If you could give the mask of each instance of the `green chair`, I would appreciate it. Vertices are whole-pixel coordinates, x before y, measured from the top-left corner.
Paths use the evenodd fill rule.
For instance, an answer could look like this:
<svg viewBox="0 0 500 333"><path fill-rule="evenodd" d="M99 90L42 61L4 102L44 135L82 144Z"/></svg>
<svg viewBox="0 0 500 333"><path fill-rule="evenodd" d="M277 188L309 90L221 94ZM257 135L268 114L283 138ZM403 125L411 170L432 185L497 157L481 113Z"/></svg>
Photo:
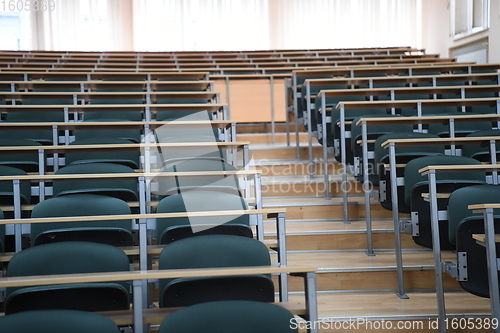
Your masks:
<svg viewBox="0 0 500 333"><path fill-rule="evenodd" d="M391 175L390 170L385 170L385 165L389 163L389 149L383 148L382 143L391 139L436 139L439 137L433 134L410 132L394 132L396 133L387 134L380 136L376 139L374 151L375 160L379 179L380 192L385 194L384 198L381 196L380 204L388 210L392 210L392 202ZM444 154L444 146L436 145L406 146L396 145L396 153L395 158L397 164L406 164L411 160L419 157L428 156L440 155ZM410 213L410 207L405 203L404 196L404 186L398 186L398 210L402 213ZM397 168L396 175L401 181L404 174L404 168Z"/></svg>
<svg viewBox="0 0 500 333"><path fill-rule="evenodd" d="M53 196L59 196L71 194L100 194L118 198L127 201L138 201L138 183L136 178L130 178L128 179L111 179L107 180L99 179L75 180L61 180L53 182ZM81 174L134 173L134 170L127 166L113 163L87 163L67 166L60 169L54 174L59 175L76 175Z"/></svg>
<svg viewBox="0 0 500 333"><path fill-rule="evenodd" d="M126 111L119 110L115 111L96 111L88 112L84 114L84 121L90 121L94 122L101 121L110 121L108 120L116 121L120 120L127 121L142 121L143 119L142 113L139 111ZM113 104L118 104L116 103L110 103Z"/></svg>
<svg viewBox="0 0 500 333"><path fill-rule="evenodd" d="M91 273L129 271L130 267L128 256L122 250L110 245L87 242L59 242L61 243L46 244L26 249L15 254L10 261L6 277L37 276L60 274ZM130 283L126 281L117 282L83 283L26 287L10 287L6 290L5 313L8 315L19 312L37 310L66 309L70 310L95 311L127 310L130 306Z"/></svg>
<svg viewBox="0 0 500 333"><path fill-rule="evenodd" d="M0 165L8 166L18 168L23 170L27 172L39 172L39 159L37 151L33 151L28 153L22 154L0 154ZM42 144L38 142L26 139L12 138L0 138L0 147L10 147L33 146L42 146ZM13 133L17 131L12 131Z"/></svg>
<svg viewBox="0 0 500 333"><path fill-rule="evenodd" d="M351 132L354 127L357 127L347 124L345 126L345 136L343 139L341 136L341 127L340 121L341 111L338 109L332 109L331 116L332 121L330 125L331 125L331 132L333 136L333 144L335 148L334 153L335 159L341 163L341 158L342 150L340 140L344 139L347 148L346 153L346 161L351 164L353 163L353 158L351 146L352 146L352 134ZM352 121L357 118L363 117L382 116L390 116L385 109L350 109L345 111L344 115L345 117L345 121Z"/></svg>
<svg viewBox="0 0 500 333"><path fill-rule="evenodd" d="M0 252L5 252L5 225L0 225ZM0 219L4 219L4 215L2 210L0 210ZM1 269L1 264L0 267Z"/></svg>
<svg viewBox="0 0 500 333"><path fill-rule="evenodd" d="M14 201L14 191L12 182L0 182L0 205L13 205ZM30 182L23 181L20 185L20 192L21 204L27 204L31 203L31 186ZM0 165L0 176L18 176L16 175L24 176L29 175L24 171L20 169L8 166Z"/></svg>
<svg viewBox="0 0 500 333"><path fill-rule="evenodd" d="M414 159L408 162L404 171L404 188L405 204L411 207L412 219L418 220L418 225L419 231L418 235L413 237L414 242L421 246L432 248L432 239L430 213L430 207L429 202L422 197L422 193L429 193L428 177L420 175L419 170L430 165L482 165L477 160L468 157L444 155L439 155L435 156L427 156ZM436 187L438 193L451 193L460 188L473 185L484 184L486 177L485 172L440 172L436 174ZM442 250L453 250L455 246L449 242L448 233L448 220L443 220L439 222L440 234L440 242ZM438 199L438 211L446 211L448 204L448 199Z"/></svg>
<svg viewBox="0 0 500 333"><path fill-rule="evenodd" d="M72 165L90 163L113 163L122 164L134 169L138 169L140 164L140 153L137 151L108 151L106 152L69 152L65 154L66 165ZM70 143L70 145L89 145L112 144L131 144L131 141L124 139L100 137L91 138L76 140Z"/></svg>
<svg viewBox="0 0 500 333"><path fill-rule="evenodd" d="M210 302L193 305L175 312L165 318L160 326L159 333L168 333L172 332L181 333L196 333L200 332L213 333L231 333L235 332L244 333L284 333L297 332L298 325L294 321L294 315L288 310L277 305L258 302L244 301L220 301L218 302Z"/></svg>
<svg viewBox="0 0 500 333"><path fill-rule="evenodd" d="M170 121L177 120L181 118L189 116L189 120L213 120L213 113L209 111L158 111L156 114L156 120L161 121Z"/></svg>
<svg viewBox="0 0 500 333"><path fill-rule="evenodd" d="M31 224L31 241L33 246L43 244L67 241L84 241L95 242L117 246L133 246L132 227L132 220L113 220L111 221L95 221L73 222L43 223ZM127 203L119 199L100 195L88 194L75 194L51 198L38 203L33 209L31 218L65 217L88 216L107 215L130 215L131 211Z"/></svg>
<svg viewBox="0 0 500 333"><path fill-rule="evenodd" d="M156 104L207 104L208 100L201 98L159 98L156 100Z"/></svg>
<svg viewBox="0 0 500 333"><path fill-rule="evenodd" d="M157 154L156 158L161 165L175 161L189 159L211 159L226 161L226 151L218 147L218 142L221 142L213 133L210 135L194 135L189 136L185 134L175 135L174 131L170 131L172 132L165 135L162 133L161 137L157 137L159 143L174 144L186 143L191 144L202 142L206 143L209 146L204 149L202 148L197 148L197 146L188 148L186 147L160 147L155 151L151 151Z"/></svg>
<svg viewBox="0 0 500 333"><path fill-rule="evenodd" d="M37 311L27 311L0 317L0 325L3 333L65 333L69 332L74 333L119 333L120 331L117 326L110 318L94 313L82 311L66 310L39 310Z"/></svg>
<svg viewBox="0 0 500 333"><path fill-rule="evenodd" d="M179 193L193 189L202 189L204 190L213 189L240 195L238 181L235 175L219 176L173 177L160 177L158 180L160 196L166 196ZM161 170L163 172L175 173L182 172L221 171L237 171L234 166L224 161L211 159L195 159L178 160L164 165Z"/></svg>
<svg viewBox="0 0 500 333"><path fill-rule="evenodd" d="M16 122L14 123L23 122L64 122L64 116L63 112L24 112L16 111L14 112L9 112L6 117L5 122ZM36 130L16 131L12 131L0 131L0 138L19 139L25 139L39 142L43 144L49 145L53 144L53 134L52 130Z"/></svg>
<svg viewBox="0 0 500 333"><path fill-rule="evenodd" d="M326 84L324 85L316 85L310 86L310 95L311 97L310 102L312 106L315 106L316 96L321 90L336 89L348 89L348 86L344 85L336 85ZM301 87L301 96L298 100L298 104L300 104L300 110L303 111L299 114L299 118L305 118L305 114L307 113L307 91L306 86L304 83ZM306 120L304 123L305 128L307 129L308 125Z"/></svg>
<svg viewBox="0 0 500 333"><path fill-rule="evenodd" d="M168 244L183 238L208 234L230 234L248 237L252 237L253 234L250 228L250 219L249 215L240 215L237 214L228 216L192 217L184 217L161 219L157 219L156 232L157 244ZM245 200L240 196L233 193L218 191L213 191L202 189L195 190L184 191L179 194L168 196L162 199L157 206L157 213L171 213L197 211L247 210L248 206Z"/></svg>
<svg viewBox="0 0 500 333"><path fill-rule="evenodd" d="M474 132L481 131L491 130L491 122L455 122L454 126L455 136L458 137L463 137L468 135ZM436 134L440 137L450 137L449 125L440 123L434 123L428 125L428 133ZM461 116L468 115L473 116L477 114L471 113L456 112L448 115L454 115Z"/></svg>
<svg viewBox="0 0 500 333"><path fill-rule="evenodd" d="M471 157L485 163L491 162L490 154L490 150L489 143L486 144L482 143L477 143L475 144L471 144L463 145L462 151L462 155ZM495 137L500 136L500 129L489 129L491 130L480 131L474 132L467 135L467 137ZM500 143L496 142L496 149L497 162L500 158Z"/></svg>
<svg viewBox="0 0 500 333"><path fill-rule="evenodd" d="M386 118L399 117L398 115L384 114L371 114L354 118L350 127L351 139L347 138L351 144L351 152L347 154L347 157L351 156L351 160L347 159L347 163L351 164L355 166L355 170L360 170L354 174L359 182L363 182L363 169L362 165L363 161L362 150L362 145L357 142L362 140L362 126L358 126L356 125L361 118ZM397 132L413 132L413 125L371 125L366 127L367 129L367 140L374 140L382 135ZM368 160L370 172L369 180L373 185L378 186L378 177L376 174L374 158L369 155L373 156L374 148L374 143L368 143Z"/></svg>
<svg viewBox="0 0 500 333"><path fill-rule="evenodd" d="M435 106L427 106L423 105L421 110L421 114L426 116L437 115L442 115L447 114L454 113L458 112L457 107ZM417 116L417 109L414 107L410 108L402 108L400 112L401 116ZM426 98L427 101L430 98Z"/></svg>
<svg viewBox="0 0 500 333"><path fill-rule="evenodd" d="M339 138L335 134L337 123L340 119L340 110L336 108L337 104L342 101L367 101L367 98L364 96L339 96L335 97L330 97L326 98L326 102L327 108L331 105L331 111L327 111L326 114L327 120L329 116L332 122L326 121L326 130L327 146L334 146L334 139ZM320 98L316 98L315 103L315 109L311 114L311 127L313 131L317 130L319 124L322 124L322 113L318 111L322 108L322 101ZM361 110L348 110L349 120L353 118L362 114L355 112ZM364 114L374 113L377 111L371 110L363 110ZM324 145L322 137L318 137L318 142ZM385 109L382 111L386 113Z"/></svg>
<svg viewBox="0 0 500 333"><path fill-rule="evenodd" d="M142 135L141 130L127 129L105 129L107 130L100 129L95 130L79 130L75 131L75 139L80 140L94 138L116 138L130 141L134 143L139 143L142 139ZM114 119L102 119L98 122L124 122L128 120Z"/></svg>
<svg viewBox="0 0 500 333"><path fill-rule="evenodd" d="M458 189L451 194L449 199L448 212L449 230L448 234L450 242L456 245L457 256L465 256L467 264L467 281L459 281L460 286L468 292L481 297L490 297L489 293L488 274L486 250L484 246L477 244L476 240L472 238L473 234L485 234L483 215L475 213L467 208L470 204L498 203L500 196L500 186L496 185L476 185ZM496 231L500 230L500 210L494 210L494 226ZM497 243L496 250L498 256L500 246ZM464 269L462 266L458 269Z"/></svg>
<svg viewBox="0 0 500 333"><path fill-rule="evenodd" d="M187 238L176 241L164 248L159 258L159 269L179 269L254 266L266 266L271 265L269 251L263 243L252 238L228 235L206 235ZM174 307L189 306L195 304L212 301L233 300L243 300L265 302L274 302L274 285L269 275L257 275L231 276L195 278L161 279L159 283L159 289L160 307Z"/></svg>

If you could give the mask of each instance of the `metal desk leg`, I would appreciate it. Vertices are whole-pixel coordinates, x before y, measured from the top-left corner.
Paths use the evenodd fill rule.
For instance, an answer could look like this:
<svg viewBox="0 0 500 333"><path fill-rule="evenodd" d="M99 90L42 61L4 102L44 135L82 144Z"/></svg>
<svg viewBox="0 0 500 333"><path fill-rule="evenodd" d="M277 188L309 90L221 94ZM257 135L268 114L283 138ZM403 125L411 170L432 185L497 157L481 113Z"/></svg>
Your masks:
<svg viewBox="0 0 500 333"><path fill-rule="evenodd" d="M44 150L39 148L38 152L39 170L39 174L44 176L45 172L45 157ZM39 200L40 202L45 200L45 182L41 180L39 182Z"/></svg>
<svg viewBox="0 0 500 333"><path fill-rule="evenodd" d="M500 318L500 306L498 272L498 266L496 250L495 237L494 223L493 210L492 208L488 208L483 211L485 227L486 245L488 269L489 273L489 286L491 309L492 313L492 317L498 319ZM500 327L498 327L493 331L500 332Z"/></svg>
<svg viewBox="0 0 500 333"><path fill-rule="evenodd" d="M404 281L403 266L402 255L401 242L399 222L398 201L397 188L397 178L395 149L395 145L392 141L389 146L389 150L391 186L391 193L394 231L395 251L397 269L398 283L398 290L397 295L402 299L407 299L408 297L405 292Z"/></svg>
<svg viewBox="0 0 500 333"><path fill-rule="evenodd" d="M21 219L21 198L20 185L20 181L20 179L13 180L13 190L14 212L14 219ZM20 252L22 249L22 224L14 224L14 232L15 248L15 252Z"/></svg>
<svg viewBox="0 0 500 333"><path fill-rule="evenodd" d="M274 87L274 78L271 74L270 79L270 90L271 110L271 141L273 145L275 142L275 135L276 131L275 126L275 108Z"/></svg>
<svg viewBox="0 0 500 333"><path fill-rule="evenodd" d="M254 186L256 205L256 209L261 209L263 208L262 201L262 191L261 178L261 174L255 174L254 180L255 182ZM264 229L263 218L261 214L257 214L257 239L260 240L264 240Z"/></svg>
<svg viewBox="0 0 500 333"><path fill-rule="evenodd" d="M322 119L322 136L323 142L322 146L323 150L323 166L324 174L325 194L325 199L331 199L330 192L329 175L327 171L328 169L328 153L327 140L326 117L326 106L325 97L323 94L322 99L322 113L321 111Z"/></svg>
<svg viewBox="0 0 500 333"><path fill-rule="evenodd" d="M139 333L143 333L147 332L147 328L144 323L143 318L143 313L144 305L142 297L144 283L147 283L147 280L133 280L133 302L134 300L133 308L134 332Z"/></svg>
<svg viewBox="0 0 500 333"><path fill-rule="evenodd" d="M308 315L308 320L312 323L318 322L318 310L317 303L316 280L316 276L315 272L307 272L304 277L305 281L305 294L306 308ZM318 333L319 331L317 325L312 325L311 329L307 332L314 333Z"/></svg>
<svg viewBox="0 0 500 333"><path fill-rule="evenodd" d="M438 311L438 324L439 332L444 333L447 331L446 324L446 314L443 282L442 277L442 269L440 245L439 228L438 205L437 198L436 177L435 170L429 170L428 176L429 184L430 205L432 238L433 244L433 251L435 275L436 292Z"/></svg>
<svg viewBox="0 0 500 333"><path fill-rule="evenodd" d="M372 231L371 217L370 196L369 166L368 159L367 126L365 120L362 123L362 146L363 154L362 152L363 166L363 186L365 202L366 227L367 229L367 255L374 256L373 246Z"/></svg>
<svg viewBox="0 0 500 333"><path fill-rule="evenodd" d="M280 266L287 266L287 255L286 236L285 213L279 213L276 217L277 228L278 244L278 258ZM279 298L281 302L288 302L288 273L281 273L279 278L280 292Z"/></svg>
<svg viewBox="0 0 500 333"><path fill-rule="evenodd" d="M343 104L341 104L340 109L340 140L341 158L342 180L341 186L343 202L343 213L344 223L349 223L348 197L347 188L348 190L347 183L347 171L346 148L347 150L345 138L346 133L345 128L345 108Z"/></svg>
<svg viewBox="0 0 500 333"><path fill-rule="evenodd" d="M59 144L58 127L57 125L53 125L52 127L53 135L53 144L54 146L58 146ZM58 153L54 153L53 156L53 169L55 173L59 168L59 155Z"/></svg>
<svg viewBox="0 0 500 333"><path fill-rule="evenodd" d="M309 161L308 170L309 174L312 178L314 174L313 165L314 165L313 160L312 137L311 120L311 111L310 90L310 86L311 85L307 84L306 89L307 90L306 97L306 104L307 108L306 110L307 114L307 118L308 142L308 155Z"/></svg>
<svg viewBox="0 0 500 333"><path fill-rule="evenodd" d="M139 264L140 266L140 270L147 270L147 219L139 219L139 246L140 254L139 256L140 260ZM139 183L139 198L140 214L146 214L146 186L144 177L139 177L138 181Z"/></svg>

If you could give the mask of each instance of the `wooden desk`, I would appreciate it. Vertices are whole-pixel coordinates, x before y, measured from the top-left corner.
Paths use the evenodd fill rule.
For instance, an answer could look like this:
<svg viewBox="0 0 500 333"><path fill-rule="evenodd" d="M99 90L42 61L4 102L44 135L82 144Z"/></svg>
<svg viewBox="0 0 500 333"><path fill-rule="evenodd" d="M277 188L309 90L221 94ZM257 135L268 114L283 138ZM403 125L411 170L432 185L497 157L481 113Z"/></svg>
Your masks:
<svg viewBox="0 0 500 333"><path fill-rule="evenodd" d="M263 208L262 201L261 172L257 170L242 170L240 171L212 171L190 172L170 172L148 173L122 173L100 174L70 174L52 175L4 176L0 177L0 182L12 182L14 196L13 200L14 220L10 219L6 220L4 224L10 224L14 225L14 231L16 251L20 251L22 247L22 229L21 224L26 223L31 223L32 220L21 219L21 198L20 183L24 181L35 182L39 183L39 194L42 199L45 197L45 182L50 181L72 181L76 179L82 180L91 179L138 179L139 207L141 213L146 213L148 190L146 183L162 177L200 177L243 176L245 181L244 189L245 191L245 198L250 199L250 179L253 178L254 182L253 188L255 201L255 207L259 210ZM257 229L257 237L260 241L264 239L263 219L258 214L256 223ZM147 225L147 221L143 221L139 223L139 229L145 235ZM115 220L117 219L109 215L105 220ZM284 241L285 233L280 234ZM279 228L284 231L284 224ZM141 242L146 242L145 237ZM282 217L284 222L284 216L277 216Z"/></svg>
<svg viewBox="0 0 500 333"><path fill-rule="evenodd" d="M147 270L148 254L152 254L161 252L161 246L150 247L147 243L146 237L148 220L155 220L160 218L199 217L222 216L247 215L256 215L262 217L263 214L268 218L276 218L277 242L273 240L265 240L259 236L263 231L263 225L257 222L257 235L259 240L265 242L267 246L273 247L277 252L278 256L278 263L281 265L287 265L286 231L285 214L286 210L282 208L273 208L269 209L234 210L214 211L182 212L174 213L158 213L119 215L79 216L65 217L34 218L26 219L8 219L0 220L0 225L13 224L19 226L26 223L63 223L70 222L103 221L132 220L139 224L139 247L134 247L125 249L130 255L137 254L139 255L140 270ZM281 274L279 279L280 285L280 299L287 300L288 288L288 283L286 274ZM16 233L16 243L17 251L21 251L19 242L20 235ZM9 255L5 254L1 256L4 260L10 260ZM259 221L263 221L260 217Z"/></svg>
<svg viewBox="0 0 500 333"><path fill-rule="evenodd" d="M146 102L147 104L156 103L157 100L162 99L202 99L207 101L207 103L217 103L218 92L208 92L204 91L194 92L189 91L185 92L180 91L178 92L158 91L150 92L4 92L0 91L0 99L10 102L15 105L15 101L22 101L26 99L72 99L77 106L81 100L88 103L96 99L139 99Z"/></svg>
<svg viewBox="0 0 500 333"><path fill-rule="evenodd" d="M486 234L473 234L472 237L479 243L481 243L484 247L487 241L486 236ZM495 243L499 243L500 241L500 234L495 234Z"/></svg>
<svg viewBox="0 0 500 333"><path fill-rule="evenodd" d="M92 72L70 71L54 71L50 72L44 71L0 71L0 77L3 79L22 81L50 79L74 79L91 81L94 80L102 80L106 79L111 80L122 80L126 79L131 80L140 80L149 81L163 79L163 80L182 79L208 80L208 72L188 72L164 71L160 73L158 72L125 72L127 71L118 72L96 71Z"/></svg>
<svg viewBox="0 0 500 333"><path fill-rule="evenodd" d="M316 296L315 267L271 266L257 266L253 267L242 267L199 269L157 270L126 272L71 274L37 276L15 277L7 277L0 279L0 288L15 287L25 287L45 285L99 282L128 281L133 281L133 295L134 299L133 320L135 332L142 333L142 329L144 321L144 311L147 305L143 303L142 296L146 290L147 284L143 282L150 282L160 279L189 278L204 277L231 276L262 274L288 274L302 276L304 279L305 288L306 318L311 321L317 321L318 317ZM312 328L309 332L318 332L317 328ZM122 314L125 312L120 312L118 314Z"/></svg>
<svg viewBox="0 0 500 333"><path fill-rule="evenodd" d="M98 89L140 89L146 91L156 91L159 89L175 89L176 91L184 89L199 89L202 91L206 91L213 90L213 81L142 81L86 81L0 81L0 89L4 90L17 91L40 89L59 89L63 90L68 89L78 89L83 92L88 91L95 91Z"/></svg>
<svg viewBox="0 0 500 333"><path fill-rule="evenodd" d="M153 114L162 111L179 111L183 112L202 111L206 111L216 113L219 120L228 120L228 115L227 104L214 103L202 104L150 104L98 104L76 105L72 104L68 105L0 105L0 112L63 112L65 121L69 121L69 113L79 114L89 112L112 112L135 111L144 113L144 121L151 121Z"/></svg>
<svg viewBox="0 0 500 333"><path fill-rule="evenodd" d="M485 246L486 250L488 269L490 300L492 315L493 318L500 318L500 292L498 276L499 265L497 260L496 242L500 241L500 235L495 235L494 220L494 209L500 209L500 204L488 204L482 204L470 205L467 207L475 213L482 213L484 218L485 235L473 235L474 239L481 239ZM494 332L500 332L500 328L496 328Z"/></svg>
<svg viewBox="0 0 500 333"><path fill-rule="evenodd" d="M362 86L375 87L376 85L381 83L386 85L391 83L414 84L431 84L434 86L440 85L445 86L447 85L443 83L461 81L465 82L490 81L498 83L499 73L475 73L471 74L449 74L427 75L399 76L369 77L342 78L322 79L307 79L304 81L304 85L312 87L331 86L332 88L336 86L352 86L350 87Z"/></svg>

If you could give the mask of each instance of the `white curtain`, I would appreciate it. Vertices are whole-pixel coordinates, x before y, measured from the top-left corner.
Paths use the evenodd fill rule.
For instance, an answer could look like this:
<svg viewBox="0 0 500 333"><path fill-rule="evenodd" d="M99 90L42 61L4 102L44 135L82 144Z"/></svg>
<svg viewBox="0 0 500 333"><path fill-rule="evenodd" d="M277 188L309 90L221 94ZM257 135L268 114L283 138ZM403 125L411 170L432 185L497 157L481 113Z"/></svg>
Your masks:
<svg viewBox="0 0 500 333"><path fill-rule="evenodd" d="M50 50L73 50L80 51L123 50L132 48L130 37L131 33L128 29L131 24L124 24L124 20L131 17L131 0L55 0L55 11L42 11L32 12L31 22L33 35L32 42L33 49Z"/></svg>
<svg viewBox="0 0 500 333"><path fill-rule="evenodd" d="M420 0L56 0L56 10L41 12L32 15L32 49L58 50L163 51L240 50L373 47L396 46L419 46L420 26Z"/></svg>
<svg viewBox="0 0 500 333"><path fill-rule="evenodd" d="M274 0L280 3L282 20L280 28L283 32L280 46L284 48L347 48L395 46L417 46L417 35L418 28L417 15L417 0Z"/></svg>
<svg viewBox="0 0 500 333"><path fill-rule="evenodd" d="M269 49L269 27L268 0L134 0L134 18L133 22L134 30L134 44L135 50L150 51L219 50Z"/></svg>

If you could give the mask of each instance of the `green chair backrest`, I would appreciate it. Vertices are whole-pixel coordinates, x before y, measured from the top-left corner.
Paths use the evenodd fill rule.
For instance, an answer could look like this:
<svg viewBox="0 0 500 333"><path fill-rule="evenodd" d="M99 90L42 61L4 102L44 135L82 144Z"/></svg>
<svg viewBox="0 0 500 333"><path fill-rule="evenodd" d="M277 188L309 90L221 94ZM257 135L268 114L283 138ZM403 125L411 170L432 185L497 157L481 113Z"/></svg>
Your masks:
<svg viewBox="0 0 500 333"><path fill-rule="evenodd" d="M472 157L484 162L490 161L490 149L489 144L485 145L481 143L471 144L463 145L462 150L462 155ZM491 130L480 131L474 132L467 135L467 137L493 137L500 136L500 129L489 129ZM496 147L497 155L500 150L500 143L496 141Z"/></svg>
<svg viewBox="0 0 500 333"><path fill-rule="evenodd" d="M90 273L107 272L130 271L130 266L129 259L123 250L110 245L87 242L61 242L57 243L47 244L29 248L15 254L10 261L6 276L11 277L44 275L61 274ZM24 287L9 287L6 292L7 296L20 289ZM126 281L115 282L129 291L130 284Z"/></svg>
<svg viewBox="0 0 500 333"><path fill-rule="evenodd" d="M7 204L9 205L13 204L13 182L0 182L0 195L2 198L3 204ZM27 204L31 203L31 186L30 182L24 181L20 184L21 200L21 204ZM27 174L26 172L20 169L8 166L0 165L0 176L12 176L21 175L26 176Z"/></svg>
<svg viewBox="0 0 500 333"><path fill-rule="evenodd" d="M90 194L74 194L51 198L38 203L33 209L32 214L32 218L61 217L89 216L106 215L127 215L132 213L127 203L122 200L115 198L106 196ZM116 228L131 233L132 229L132 220L116 220L112 221L95 221L73 222L43 223L31 224L31 236L32 244L35 244L37 236L45 232L56 230L69 230L74 229L79 230Z"/></svg>
<svg viewBox="0 0 500 333"><path fill-rule="evenodd" d="M159 121L176 120L185 117L189 116L189 120L213 120L213 113L209 111L158 111L156 114L156 119Z"/></svg>
<svg viewBox="0 0 500 333"><path fill-rule="evenodd" d="M65 333L69 332L76 333L119 333L120 331L116 324L109 318L92 312L69 310L41 310L33 311L21 312L0 317L0 325L3 333L30 333L34 332L43 333Z"/></svg>
<svg viewBox="0 0 500 333"><path fill-rule="evenodd" d="M157 99L156 104L204 104L208 103L208 100L201 98L161 98Z"/></svg>
<svg viewBox="0 0 500 333"><path fill-rule="evenodd" d="M8 122L64 122L64 116L63 112L20 112L16 111L14 112L9 112L6 117L5 121ZM53 144L53 134L52 130L37 130L15 131L8 130L10 131L0 131L0 138L20 139L24 139L37 141L49 144Z"/></svg>
<svg viewBox="0 0 500 333"><path fill-rule="evenodd" d="M171 191L178 192L193 188L202 190L211 187L227 187L234 191L238 191L238 180L236 176L199 176L197 177L162 177L158 179L160 195L165 195ZM211 159L189 159L185 160L181 160L164 165L161 172L186 172L209 171L236 171L236 168L232 165L224 161Z"/></svg>
<svg viewBox="0 0 500 333"><path fill-rule="evenodd" d="M456 113L457 112L457 108L456 107L438 106L423 106L422 109L422 115L440 115L452 113ZM404 116L417 116L417 110L413 107L411 108L403 108L401 111L401 115Z"/></svg>
<svg viewBox="0 0 500 333"><path fill-rule="evenodd" d="M414 159L408 162L405 168L404 175L405 199L406 204L410 205L412 189L416 186L428 182L428 176L423 176L418 172L420 169L430 165L482 165L479 161L468 157L444 155L437 155L435 156L426 156ZM485 172L440 172L436 173L436 182L447 182L476 181L480 184L485 182L486 177Z"/></svg>
<svg viewBox="0 0 500 333"><path fill-rule="evenodd" d="M208 302L194 305L175 312L165 318L160 326L159 333L168 333L172 332L181 333L205 332L208 333L231 333L235 332L242 333L286 333L297 332L298 325L290 311L277 305L259 302L245 301L220 301L216 302Z"/></svg>
<svg viewBox="0 0 500 333"><path fill-rule="evenodd" d="M107 180L99 179L93 179L74 181L69 181L65 180L53 182L53 195L58 196L70 194L77 194L86 193L101 194L118 197L127 201L137 201L138 195L138 181L134 178L129 179L111 179ZM127 166L113 163L88 163L86 164L70 165L60 169L55 173L56 175L87 174L125 173L134 173L134 170Z"/></svg>
<svg viewBox="0 0 500 333"><path fill-rule="evenodd" d="M141 121L143 118L141 111L97 111L95 112L89 112L85 113L84 118L85 121L116 121L120 120L133 121ZM117 104L116 102L111 104Z"/></svg>
<svg viewBox="0 0 500 333"><path fill-rule="evenodd" d="M464 136L474 132L479 131L491 130L491 122L455 122L454 127L455 132L455 136ZM449 126L441 123L435 123L433 124L429 124L428 129L428 133L436 134L441 137L449 137ZM476 114L470 113L456 112L449 115L470 115L472 116Z"/></svg>
<svg viewBox="0 0 500 333"><path fill-rule="evenodd" d="M66 165L88 163L98 162L99 163L116 163L125 165L138 170L140 163L140 155L139 151L109 151L107 152L69 152L65 154ZM76 140L70 143L70 145L89 145L112 144L131 144L131 141L124 139L100 137L88 137L90 138Z"/></svg>
<svg viewBox="0 0 500 333"><path fill-rule="evenodd" d="M219 191L210 191L201 189L188 191L166 197L161 200L157 207L157 213L166 213L204 211L241 210L247 210L248 206L244 198L235 194ZM200 226L204 225L235 224L250 225L250 220L249 215L236 215L225 216L203 217L185 217L162 219L157 219L156 232L156 237L159 240L164 232L171 227L186 225L195 225Z"/></svg>
<svg viewBox="0 0 500 333"><path fill-rule="evenodd" d="M379 117L390 116L385 109L350 109L345 111L345 120L352 120L361 117ZM331 114L332 120L331 126L334 134L334 138L339 138L339 131L334 129L340 126L336 124L340 121L341 112L340 109L333 109ZM358 126L351 126L351 129L356 127Z"/></svg>
<svg viewBox="0 0 500 333"><path fill-rule="evenodd" d="M87 130L83 129L75 131L75 135L76 139L84 139L100 137L101 138L119 138L129 140L135 142L141 142L141 129L107 129ZM134 121L142 121L142 116L141 112L128 111L114 112L104 112L89 112L84 115L84 121L89 122L111 122Z"/></svg>
<svg viewBox="0 0 500 333"><path fill-rule="evenodd" d="M402 125L386 124L388 125L371 125L367 126L367 132L369 136L378 135L388 134L396 131L399 132L413 132L413 126L408 124ZM354 152L354 147L358 145L356 141L361 139L362 131L362 126L354 125L362 118L388 118L399 117L398 115L386 114L368 114L365 116L361 116L354 118L351 127L351 141L352 149Z"/></svg>
<svg viewBox="0 0 500 333"><path fill-rule="evenodd" d="M396 133L386 134L381 136L376 139L375 146L375 152L374 154L376 163L380 163L381 160L387 158L389 154L389 149L384 148L380 145L386 141L392 139L400 139L437 138L439 137L433 134L412 132L394 132ZM406 146L396 145L396 155L407 155L411 156L444 154L444 146L433 145L429 146Z"/></svg>
<svg viewBox="0 0 500 333"><path fill-rule="evenodd" d="M29 153L23 154L0 154L0 165L4 165L19 168L25 171L30 172L34 172L39 170L39 159L37 150ZM8 138L0 138L0 147L7 147L30 146L43 146L38 142L24 139ZM7 131L2 134L7 136L9 133L13 133L18 131Z"/></svg>
<svg viewBox="0 0 500 333"><path fill-rule="evenodd" d="M5 252L5 225L0 225L0 252ZM4 215L2 210L0 210L0 219L4 219Z"/></svg>
<svg viewBox="0 0 500 333"><path fill-rule="evenodd" d="M179 240L172 243L165 247L159 257L159 269L178 269L201 268L230 267L257 266L267 266L271 264L269 251L263 243L255 239L237 236L225 235L203 235L205 236L192 237ZM158 286L161 294L164 289L173 279L161 279Z"/></svg>
<svg viewBox="0 0 500 333"><path fill-rule="evenodd" d="M474 186L470 186L458 189L451 194L449 199L448 208L449 234L449 239L451 243L456 244L456 235L458 226L462 220L468 217L475 216L483 216L480 214L474 213L468 209L468 206L473 204L492 203L498 203L500 196L500 186L496 185L478 185ZM494 214L499 214L500 210L494 210Z"/></svg>

